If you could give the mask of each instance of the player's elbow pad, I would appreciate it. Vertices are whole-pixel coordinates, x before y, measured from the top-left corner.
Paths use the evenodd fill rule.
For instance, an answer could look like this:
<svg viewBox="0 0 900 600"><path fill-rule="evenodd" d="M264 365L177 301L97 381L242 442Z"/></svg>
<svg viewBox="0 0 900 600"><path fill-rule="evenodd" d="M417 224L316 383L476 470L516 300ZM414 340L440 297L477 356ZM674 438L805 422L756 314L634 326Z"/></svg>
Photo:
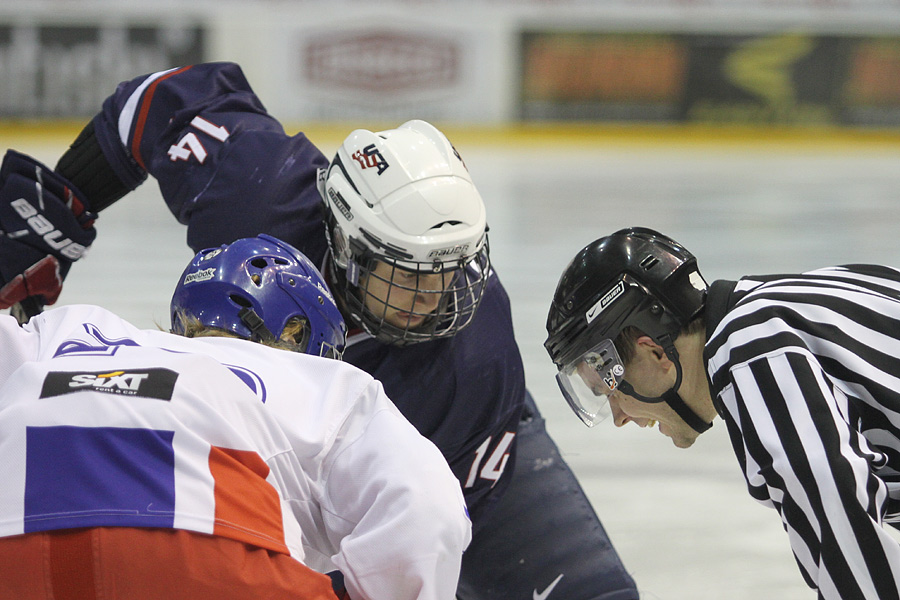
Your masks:
<svg viewBox="0 0 900 600"><path fill-rule="evenodd" d="M126 169L131 177L130 183L124 182L117 173L104 153L96 132L94 119L84 127L69 149L59 158L55 171L67 179L83 194L93 211L98 212L103 210L137 187L147 176L146 172L135 164L126 165Z"/></svg>

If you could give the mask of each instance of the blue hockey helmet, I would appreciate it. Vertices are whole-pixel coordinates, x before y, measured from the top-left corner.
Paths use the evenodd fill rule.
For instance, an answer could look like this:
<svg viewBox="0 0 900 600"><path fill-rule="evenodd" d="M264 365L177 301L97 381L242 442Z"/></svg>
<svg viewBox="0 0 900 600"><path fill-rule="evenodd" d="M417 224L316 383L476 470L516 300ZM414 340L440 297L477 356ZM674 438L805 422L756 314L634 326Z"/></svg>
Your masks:
<svg viewBox="0 0 900 600"><path fill-rule="evenodd" d="M322 275L309 259L291 245L262 233L258 237L240 239L230 244L203 250L196 255L181 276L171 301L172 333L185 335L184 316L196 318L203 326L227 331L243 338L261 342L278 340L291 319L298 318L304 322L304 331L296 349L309 354L339 358L345 346L346 326Z"/></svg>

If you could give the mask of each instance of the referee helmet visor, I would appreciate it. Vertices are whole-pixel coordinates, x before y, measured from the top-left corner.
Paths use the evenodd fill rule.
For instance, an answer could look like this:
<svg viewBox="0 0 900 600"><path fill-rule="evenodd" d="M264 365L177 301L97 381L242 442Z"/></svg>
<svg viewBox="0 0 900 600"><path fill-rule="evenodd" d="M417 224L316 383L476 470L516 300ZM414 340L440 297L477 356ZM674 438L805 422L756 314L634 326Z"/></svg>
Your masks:
<svg viewBox="0 0 900 600"><path fill-rule="evenodd" d="M560 367L556 379L562 393L569 405L576 414L588 427L592 427L602 421L610 415L609 398L619 387L623 381L624 373L624 365L611 339L604 339L586 352Z"/></svg>

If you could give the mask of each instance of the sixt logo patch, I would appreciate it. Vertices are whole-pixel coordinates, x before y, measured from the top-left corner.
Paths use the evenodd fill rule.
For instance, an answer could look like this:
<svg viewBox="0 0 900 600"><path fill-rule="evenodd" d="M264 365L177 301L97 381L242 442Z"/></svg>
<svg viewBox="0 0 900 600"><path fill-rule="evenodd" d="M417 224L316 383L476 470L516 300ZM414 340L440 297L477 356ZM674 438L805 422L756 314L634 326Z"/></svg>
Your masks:
<svg viewBox="0 0 900 600"><path fill-rule="evenodd" d="M348 221L353 220L353 215L349 206L346 201L339 192L337 192L333 189L329 189L328 192L330 198L338 209Z"/></svg>
<svg viewBox="0 0 900 600"><path fill-rule="evenodd" d="M209 268L187 274L184 280L184 284L188 284L194 282L211 280L214 276L217 268Z"/></svg>
<svg viewBox="0 0 900 600"><path fill-rule="evenodd" d="M165 368L151 368L137 371L123 370L96 372L49 372L45 378L39 398L49 398L82 391L92 391L120 395L150 398L169 401L171 399L178 373Z"/></svg>
<svg viewBox="0 0 900 600"><path fill-rule="evenodd" d="M625 285L623 281L619 281L614 287L601 297L599 301L592 306L585 314L585 317L588 323L590 323L625 291Z"/></svg>
<svg viewBox="0 0 900 600"><path fill-rule="evenodd" d="M376 167L379 176L390 166L383 156L373 143L360 150L355 151L351 156L360 166L360 168L364 170L369 168Z"/></svg>
<svg viewBox="0 0 900 600"><path fill-rule="evenodd" d="M429 252L427 256L429 258L439 258L456 255L465 254L468 250L470 244L460 244L455 246L440 249L436 249Z"/></svg>

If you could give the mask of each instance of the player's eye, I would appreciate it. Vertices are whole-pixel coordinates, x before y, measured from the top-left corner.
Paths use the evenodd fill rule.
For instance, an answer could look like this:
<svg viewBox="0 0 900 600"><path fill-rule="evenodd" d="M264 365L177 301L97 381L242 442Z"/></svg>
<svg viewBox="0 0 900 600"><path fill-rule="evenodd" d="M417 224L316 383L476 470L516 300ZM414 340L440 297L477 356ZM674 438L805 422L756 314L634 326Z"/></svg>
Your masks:
<svg viewBox="0 0 900 600"><path fill-rule="evenodd" d="M397 282L403 282L405 283L415 281L417 274L405 271L397 271L393 279Z"/></svg>

